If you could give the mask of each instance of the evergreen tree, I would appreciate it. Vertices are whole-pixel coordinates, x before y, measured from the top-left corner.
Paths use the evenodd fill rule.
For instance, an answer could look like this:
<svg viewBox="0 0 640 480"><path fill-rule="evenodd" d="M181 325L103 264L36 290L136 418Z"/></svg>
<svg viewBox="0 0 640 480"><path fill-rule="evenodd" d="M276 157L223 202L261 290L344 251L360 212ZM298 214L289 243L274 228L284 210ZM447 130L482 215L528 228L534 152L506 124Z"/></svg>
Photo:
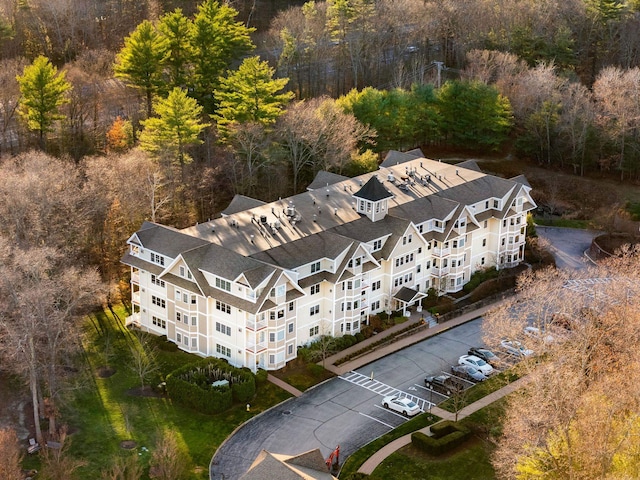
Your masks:
<svg viewBox="0 0 640 480"><path fill-rule="evenodd" d="M122 79L129 85L142 91L145 95L147 107L147 115L151 117L153 97L159 93L164 85L164 81L162 76L164 65L169 54L169 41L159 33L151 22L144 20L135 30L132 34L125 38L124 46L117 56L114 68L115 76Z"/></svg>
<svg viewBox="0 0 640 480"><path fill-rule="evenodd" d="M255 29L246 27L235 19L238 12L234 9L226 5L220 5L216 0L207 0L199 6L194 22L194 30L192 39L193 55L194 81L195 85L194 96L205 109L208 114L214 111L213 92L218 85L218 79L230 65L232 60L238 58L251 51L254 47L249 36Z"/></svg>
<svg viewBox="0 0 640 480"><path fill-rule="evenodd" d="M280 93L288 83L288 79L273 79L274 71L266 61L261 62L257 56L245 59L236 72L230 72L227 78L220 78L220 87L215 92L215 97L219 105L216 117L219 133L222 138L226 137L230 134L229 127L234 124L256 123L266 126L272 125L283 112L286 105L294 96L292 92Z"/></svg>
<svg viewBox="0 0 640 480"><path fill-rule="evenodd" d="M158 29L162 36L165 37L168 43L168 55L165 62L165 70L167 74L170 87L175 87L186 88L190 86L189 78L192 70L193 50L191 45L194 29L192 21L184 16L181 9L176 10L161 17L158 25Z"/></svg>
<svg viewBox="0 0 640 480"><path fill-rule="evenodd" d="M25 121L29 130L38 130L41 147L44 148L45 133L49 131L54 121L65 117L58 113L59 106L69 101L65 94L71 89L71 84L65 80L65 72L58 73L57 69L45 56L39 56L29 65L24 68L22 76L17 76L21 95L19 106L19 114Z"/></svg>
<svg viewBox="0 0 640 480"><path fill-rule="evenodd" d="M186 152L187 147L201 142L198 137L207 124L200 121L202 109L195 99L188 97L186 91L176 87L171 91L166 99L160 99L154 102L153 109L157 116L143 121L144 128L140 136L140 147L158 157L162 155L168 155L173 161L177 160L182 170L186 163L191 163L191 158Z"/></svg>

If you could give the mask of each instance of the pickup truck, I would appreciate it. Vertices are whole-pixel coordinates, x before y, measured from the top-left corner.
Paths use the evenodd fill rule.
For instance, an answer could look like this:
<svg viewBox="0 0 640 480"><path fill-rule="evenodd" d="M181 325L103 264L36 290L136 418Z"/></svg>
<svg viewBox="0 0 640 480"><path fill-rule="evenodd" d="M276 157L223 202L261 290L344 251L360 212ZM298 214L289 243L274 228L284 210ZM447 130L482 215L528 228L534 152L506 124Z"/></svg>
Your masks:
<svg viewBox="0 0 640 480"><path fill-rule="evenodd" d="M461 382L447 374L442 374L442 375L426 377L424 381L426 388L433 390L444 395L450 396L453 393L457 393L463 390L464 386Z"/></svg>

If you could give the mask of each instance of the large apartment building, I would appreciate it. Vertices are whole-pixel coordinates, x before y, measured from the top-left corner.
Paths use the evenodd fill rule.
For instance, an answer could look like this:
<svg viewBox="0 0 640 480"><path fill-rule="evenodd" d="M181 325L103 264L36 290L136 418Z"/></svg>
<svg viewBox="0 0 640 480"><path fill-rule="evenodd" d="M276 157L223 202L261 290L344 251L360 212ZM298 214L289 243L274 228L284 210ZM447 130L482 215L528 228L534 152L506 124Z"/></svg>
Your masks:
<svg viewBox="0 0 640 480"><path fill-rule="evenodd" d="M536 207L525 177L506 179L484 174L472 160L453 165L424 158L420 150L403 153L391 151L378 170L352 179L321 171L306 192L268 204L238 195L219 218L181 230L146 221L128 241L129 248L122 261L131 267L133 315L127 319L145 331L165 336L188 352L227 359L232 365L275 370L296 357L297 347L327 334L335 336L358 333L371 313L418 307L430 287L443 292L458 292L476 270L490 267L507 268L524 261L526 213Z"/></svg>

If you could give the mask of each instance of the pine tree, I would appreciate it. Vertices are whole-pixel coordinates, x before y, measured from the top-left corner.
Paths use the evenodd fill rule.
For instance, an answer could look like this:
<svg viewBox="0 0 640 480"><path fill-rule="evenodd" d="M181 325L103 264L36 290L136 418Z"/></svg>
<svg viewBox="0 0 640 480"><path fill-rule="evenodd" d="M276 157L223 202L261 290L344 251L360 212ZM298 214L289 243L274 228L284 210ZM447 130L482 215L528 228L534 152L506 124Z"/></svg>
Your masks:
<svg viewBox="0 0 640 480"><path fill-rule="evenodd" d="M166 99L160 99L154 102L153 109L157 116L143 121L144 128L140 136L140 147L156 156L169 155L173 162L177 160L182 169L185 164L192 162L186 151L187 147L201 142L198 137L207 124L200 121L203 108L199 105L195 99L188 97L186 91L176 87L171 91Z"/></svg>
<svg viewBox="0 0 640 480"><path fill-rule="evenodd" d="M220 88L214 92L219 105L216 117L219 133L222 138L227 137L230 133L230 128L233 124L256 123L266 126L272 125L283 112L286 105L294 96L292 92L280 93L288 82L288 79L273 79L274 71L266 61L261 62L257 56L245 59L236 72L230 72L227 78L220 78Z"/></svg>
<svg viewBox="0 0 640 480"><path fill-rule="evenodd" d="M38 130L41 148L44 148L45 135L51 128L54 121L65 118L57 112L60 106L69 101L65 94L72 88L65 78L65 72L59 72L45 56L39 56L29 65L24 68L23 75L16 77L19 84L21 96L18 112L26 123L29 130Z"/></svg>
<svg viewBox="0 0 640 480"><path fill-rule="evenodd" d="M114 68L115 76L122 79L129 85L142 91L145 95L147 107L147 115L151 117L153 99L162 89L165 84L162 75L164 65L169 54L169 41L159 33L151 22L144 20L131 35L125 38L124 46L117 56Z"/></svg>

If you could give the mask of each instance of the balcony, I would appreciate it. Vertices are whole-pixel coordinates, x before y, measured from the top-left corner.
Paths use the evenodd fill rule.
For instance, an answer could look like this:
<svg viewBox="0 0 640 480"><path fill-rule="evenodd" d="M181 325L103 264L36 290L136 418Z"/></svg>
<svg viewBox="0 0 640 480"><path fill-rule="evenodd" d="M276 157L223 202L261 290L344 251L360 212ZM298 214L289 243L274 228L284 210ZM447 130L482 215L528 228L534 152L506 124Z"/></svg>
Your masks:
<svg viewBox="0 0 640 480"><path fill-rule="evenodd" d="M441 268L436 267L432 267L431 270L431 274L435 276L441 277L442 276L448 275L450 271L450 266L445 266L447 267L439 267Z"/></svg>
<svg viewBox="0 0 640 480"><path fill-rule="evenodd" d="M255 354L266 350L267 348L267 343L265 342L254 343L252 342L248 342L246 348L247 351Z"/></svg>
<svg viewBox="0 0 640 480"><path fill-rule="evenodd" d="M140 303L140 292L138 291L136 292L132 292L132 303L139 305Z"/></svg>
<svg viewBox="0 0 640 480"><path fill-rule="evenodd" d="M137 284L141 283L140 282L140 278L139 271L134 271L136 272L132 272L131 277L131 282Z"/></svg>
<svg viewBox="0 0 640 480"><path fill-rule="evenodd" d="M433 252L434 250L434 255L441 256L449 255L451 251L451 248L444 248L434 247Z"/></svg>
<svg viewBox="0 0 640 480"><path fill-rule="evenodd" d="M125 326L133 325L139 327L140 327L140 321L141 317L140 312L137 312L125 318Z"/></svg>
<svg viewBox="0 0 640 480"><path fill-rule="evenodd" d="M258 331L267 328L268 324L268 320L264 320L256 322L254 321L248 320L246 324L246 328L249 330L254 331Z"/></svg>

